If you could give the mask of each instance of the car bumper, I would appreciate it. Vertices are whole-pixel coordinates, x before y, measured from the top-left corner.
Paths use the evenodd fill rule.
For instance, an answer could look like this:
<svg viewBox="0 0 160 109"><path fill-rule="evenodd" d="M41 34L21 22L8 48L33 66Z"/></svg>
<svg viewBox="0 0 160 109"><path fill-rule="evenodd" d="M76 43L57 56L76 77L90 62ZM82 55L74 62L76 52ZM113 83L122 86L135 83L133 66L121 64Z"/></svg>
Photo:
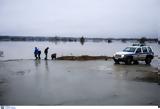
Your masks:
<svg viewBox="0 0 160 109"><path fill-rule="evenodd" d="M117 58L113 57L113 60L125 62L126 60L126 58Z"/></svg>

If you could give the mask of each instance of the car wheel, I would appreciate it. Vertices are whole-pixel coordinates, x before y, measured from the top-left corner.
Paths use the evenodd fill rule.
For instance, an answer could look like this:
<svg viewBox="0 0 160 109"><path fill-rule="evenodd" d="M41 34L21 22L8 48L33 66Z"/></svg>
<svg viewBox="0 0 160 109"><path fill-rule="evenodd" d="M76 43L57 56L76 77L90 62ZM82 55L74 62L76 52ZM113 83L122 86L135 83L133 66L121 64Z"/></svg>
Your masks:
<svg viewBox="0 0 160 109"><path fill-rule="evenodd" d="M116 59L114 59L115 64L119 64L119 61Z"/></svg>
<svg viewBox="0 0 160 109"><path fill-rule="evenodd" d="M145 60L146 65L147 64L150 64L152 60L150 57L147 57Z"/></svg>
<svg viewBox="0 0 160 109"><path fill-rule="evenodd" d="M130 65L132 62L132 58L127 58L125 62L125 64Z"/></svg>
<svg viewBox="0 0 160 109"><path fill-rule="evenodd" d="M133 64L137 64L136 65L140 63L137 61L133 61Z"/></svg>

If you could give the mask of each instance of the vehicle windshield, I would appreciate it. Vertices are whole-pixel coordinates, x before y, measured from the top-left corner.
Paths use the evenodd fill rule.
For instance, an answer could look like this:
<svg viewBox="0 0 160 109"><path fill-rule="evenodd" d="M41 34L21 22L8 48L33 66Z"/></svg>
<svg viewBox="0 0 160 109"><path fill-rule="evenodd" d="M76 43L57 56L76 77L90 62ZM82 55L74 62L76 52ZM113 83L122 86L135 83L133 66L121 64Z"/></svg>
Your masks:
<svg viewBox="0 0 160 109"><path fill-rule="evenodd" d="M133 52L137 49L134 47L127 47L122 51L127 52Z"/></svg>

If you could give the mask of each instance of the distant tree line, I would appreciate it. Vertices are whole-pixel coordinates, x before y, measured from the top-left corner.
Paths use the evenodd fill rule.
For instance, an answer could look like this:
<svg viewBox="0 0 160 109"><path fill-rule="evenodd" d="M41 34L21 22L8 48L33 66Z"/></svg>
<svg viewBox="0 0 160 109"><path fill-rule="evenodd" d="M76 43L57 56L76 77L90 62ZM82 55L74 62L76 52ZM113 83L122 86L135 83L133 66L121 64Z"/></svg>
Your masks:
<svg viewBox="0 0 160 109"><path fill-rule="evenodd" d="M154 39L149 39L145 37L143 37L139 39L139 42L143 44L144 43L147 41L151 41L158 42L158 38Z"/></svg>
<svg viewBox="0 0 160 109"><path fill-rule="evenodd" d="M24 36L26 37L22 36L0 36L0 41L77 41L78 39L79 38L67 37L28 37Z"/></svg>
<svg viewBox="0 0 160 109"><path fill-rule="evenodd" d="M36 37L30 36L0 36L0 41L59 41L68 42L66 41L73 42L79 41L81 42L86 41L90 41L99 42L104 41L110 43L113 41L111 40L119 40L123 42L130 41L139 41L141 43L145 43L146 41L159 42L158 39L159 38L148 38L144 37L140 38L86 38L86 37L84 38L83 36L78 38L79 37L57 37L59 36L51 37L44 37L40 36L42 37L38 36Z"/></svg>

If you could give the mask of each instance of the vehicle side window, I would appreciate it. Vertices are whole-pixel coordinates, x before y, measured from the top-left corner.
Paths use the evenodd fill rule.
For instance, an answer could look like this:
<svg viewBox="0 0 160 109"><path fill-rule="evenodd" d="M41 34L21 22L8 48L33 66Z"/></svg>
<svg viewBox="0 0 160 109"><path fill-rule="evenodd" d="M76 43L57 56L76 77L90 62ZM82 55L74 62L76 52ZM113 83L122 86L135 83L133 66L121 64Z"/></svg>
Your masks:
<svg viewBox="0 0 160 109"><path fill-rule="evenodd" d="M143 53L147 53L147 48L146 47L142 47L142 49Z"/></svg>
<svg viewBox="0 0 160 109"><path fill-rule="evenodd" d="M136 52L137 53L141 53L141 48L138 48Z"/></svg>
<svg viewBox="0 0 160 109"><path fill-rule="evenodd" d="M148 46L148 50L151 54L152 53L152 49L149 47Z"/></svg>

